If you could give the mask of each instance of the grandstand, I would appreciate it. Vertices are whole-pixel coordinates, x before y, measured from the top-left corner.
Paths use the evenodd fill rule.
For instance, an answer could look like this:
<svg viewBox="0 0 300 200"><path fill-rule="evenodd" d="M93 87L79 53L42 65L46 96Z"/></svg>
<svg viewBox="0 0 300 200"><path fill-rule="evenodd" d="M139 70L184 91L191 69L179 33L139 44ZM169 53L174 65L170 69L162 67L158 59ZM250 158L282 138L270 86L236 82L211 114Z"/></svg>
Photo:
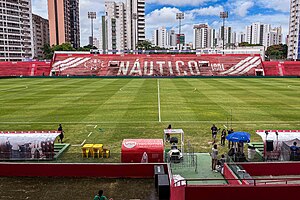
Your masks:
<svg viewBox="0 0 300 200"><path fill-rule="evenodd" d="M33 61L27 62L28 61L24 62L0 62L0 76L44 76L42 75L47 76L51 73L50 72L51 69L50 62Z"/></svg>
<svg viewBox="0 0 300 200"><path fill-rule="evenodd" d="M263 70L262 60L259 55L242 54L234 55L221 55L217 54L211 55L180 54L174 55L163 54L147 55L108 55L84 54L56 53L53 60L52 70L52 75L71 76L127 76L156 77L199 76L255 76L257 71Z"/></svg>
<svg viewBox="0 0 300 200"><path fill-rule="evenodd" d="M289 61L283 62L277 61L267 62L263 62L259 54L181 54L128 54L124 55L106 54L93 54L82 52L56 52L51 63L35 61L31 62L0 62L0 76L4 77L9 76L77 76L125 77L183 77L187 76L192 77L204 76L208 77L215 76L300 76L300 63Z"/></svg>

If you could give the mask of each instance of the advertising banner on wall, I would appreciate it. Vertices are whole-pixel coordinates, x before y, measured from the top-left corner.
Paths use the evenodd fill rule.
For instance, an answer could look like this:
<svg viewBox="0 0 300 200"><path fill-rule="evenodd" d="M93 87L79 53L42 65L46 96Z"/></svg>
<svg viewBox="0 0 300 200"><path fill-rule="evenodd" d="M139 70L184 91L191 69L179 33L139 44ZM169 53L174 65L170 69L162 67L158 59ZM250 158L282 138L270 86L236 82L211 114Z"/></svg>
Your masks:
<svg viewBox="0 0 300 200"><path fill-rule="evenodd" d="M56 131L41 131L37 132L0 132L0 160L24 160L41 159L45 159L49 160L53 159L54 155L54 144L56 137L60 135L60 132Z"/></svg>
<svg viewBox="0 0 300 200"><path fill-rule="evenodd" d="M161 139L124 139L122 145L122 152L121 159L123 163L159 163L163 162L163 155L164 149L163 140Z"/></svg>

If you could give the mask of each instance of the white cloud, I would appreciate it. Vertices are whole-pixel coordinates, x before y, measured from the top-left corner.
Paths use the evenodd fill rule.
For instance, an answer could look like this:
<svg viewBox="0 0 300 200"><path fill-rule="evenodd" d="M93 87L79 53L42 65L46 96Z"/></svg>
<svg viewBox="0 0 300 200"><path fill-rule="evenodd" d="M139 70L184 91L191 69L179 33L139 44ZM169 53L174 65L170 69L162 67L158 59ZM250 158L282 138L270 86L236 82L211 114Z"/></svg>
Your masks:
<svg viewBox="0 0 300 200"><path fill-rule="evenodd" d="M219 16L221 11L222 13L224 10L223 6L219 6L221 5L214 7L215 6L203 7L205 8L194 9L190 11L187 12L189 13L193 13L194 15L207 16Z"/></svg>
<svg viewBox="0 0 300 200"><path fill-rule="evenodd" d="M236 2L236 3L235 7L236 6L233 10L233 14L234 13L239 16L241 17L245 17L248 13L248 10L254 6L254 2L250 1L245 1L247 2Z"/></svg>
<svg viewBox="0 0 300 200"><path fill-rule="evenodd" d="M225 6L227 10L241 17L231 17L226 21L226 25L232 26L233 30L237 32L245 30L245 26L257 21L270 24L274 27L281 25L285 36L288 32L289 18L289 14L280 12L273 14L260 14L252 15L249 13L249 9L256 5L260 5L262 7L269 8L284 12L289 11L289 0L255 0L257 1L249 0L228 0L223 6L219 4L215 4L197 9L187 10L185 12L185 18L182 22L182 32L185 33L187 42L192 41L193 33L193 24L206 23L217 29L220 27L221 20L218 18L214 19L204 16L218 16L220 11L224 11ZM94 33L95 37L99 37L99 28L101 19L101 15L103 15L104 9L104 4L105 0L80 0L80 16L81 46L88 44L88 38L90 34L90 22L87 17L88 11L97 11L97 19L94 23ZM168 28L172 28L178 31L178 22L175 17L177 12L182 12L181 8L171 7L162 7L164 8L154 10L146 15L146 38L151 39L153 30L159 27L164 26ZM216 2L216 0L146 0L147 4L157 4L164 5L183 6L190 5L195 6L207 3ZM45 18L48 18L47 4L47 0L32 0L33 13L37 14Z"/></svg>
<svg viewBox="0 0 300 200"><path fill-rule="evenodd" d="M146 37L151 40L153 31L158 28L163 26L169 29L173 29L178 30L178 20L176 20L176 13L183 12L177 8L173 7L164 7L160 9L157 9L146 15ZM188 29L186 28L187 24L193 22L195 18L193 14L189 12L185 12L185 19L182 20L182 33L185 33L186 35L190 35L189 31L193 29Z"/></svg>
<svg viewBox="0 0 300 200"><path fill-rule="evenodd" d="M290 8L290 0L256 0L256 4L257 3L262 6L266 8L270 8L276 10L285 12L289 12Z"/></svg>
<svg viewBox="0 0 300 200"><path fill-rule="evenodd" d="M32 12L35 14L37 14L42 17L48 19L48 11L47 0L32 0Z"/></svg>
<svg viewBox="0 0 300 200"><path fill-rule="evenodd" d="M146 15L146 25L149 27L157 27L164 26L169 27L179 22L176 19L176 13L178 13L183 12L178 9L179 8L172 7L174 8L168 7L164 7L160 9L157 9ZM194 19L193 14L188 12L186 13L185 14L185 19L182 21L189 21Z"/></svg>
<svg viewBox="0 0 300 200"><path fill-rule="evenodd" d="M146 0L146 3L151 4L167 5L176 6L198 6L204 3L208 2L212 3L210 2L214 2L217 0Z"/></svg>

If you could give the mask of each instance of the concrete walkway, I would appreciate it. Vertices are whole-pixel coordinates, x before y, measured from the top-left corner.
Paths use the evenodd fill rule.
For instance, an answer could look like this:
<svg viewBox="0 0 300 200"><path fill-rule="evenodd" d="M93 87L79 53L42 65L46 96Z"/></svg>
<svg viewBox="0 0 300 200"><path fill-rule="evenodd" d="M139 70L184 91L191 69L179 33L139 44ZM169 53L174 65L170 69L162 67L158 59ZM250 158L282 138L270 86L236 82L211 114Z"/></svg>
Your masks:
<svg viewBox="0 0 300 200"><path fill-rule="evenodd" d="M224 178L221 173L212 171L211 168L211 156L207 153L194 153L197 157L197 172L195 172L195 167L190 166L186 166L178 164L172 164L172 172L173 176L179 175L184 178L187 179L191 178L194 179L221 179L219 180L215 180L211 181L207 180L201 181L189 181L188 183L189 185L202 184L227 184L226 180Z"/></svg>

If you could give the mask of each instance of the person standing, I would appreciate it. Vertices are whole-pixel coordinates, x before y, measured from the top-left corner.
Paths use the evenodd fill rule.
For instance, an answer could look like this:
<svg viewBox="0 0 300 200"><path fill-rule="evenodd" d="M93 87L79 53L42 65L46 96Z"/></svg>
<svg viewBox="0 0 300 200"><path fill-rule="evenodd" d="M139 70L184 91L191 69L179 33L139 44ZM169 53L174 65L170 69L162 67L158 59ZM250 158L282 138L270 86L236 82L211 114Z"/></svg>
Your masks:
<svg viewBox="0 0 300 200"><path fill-rule="evenodd" d="M231 149L233 146L233 142L228 141L228 149ZM229 135L234 132L232 128L229 130L228 131L228 135Z"/></svg>
<svg viewBox="0 0 300 200"><path fill-rule="evenodd" d="M293 146L290 147L291 154L290 155L290 160L293 161L297 160L298 153L299 149L299 147L297 147L297 142L295 142L294 141Z"/></svg>
<svg viewBox="0 0 300 200"><path fill-rule="evenodd" d="M166 133L166 141L169 142L170 140L170 134L168 133ZM173 129L172 128L170 123L167 128L169 130Z"/></svg>
<svg viewBox="0 0 300 200"><path fill-rule="evenodd" d="M218 159L217 158L218 153L217 144L213 144L215 145L213 146L211 155L212 159L212 171L216 171L216 167Z"/></svg>
<svg viewBox="0 0 300 200"><path fill-rule="evenodd" d="M103 190L99 190L98 194L95 195L94 200L114 200L112 198L108 199L107 197L103 195Z"/></svg>
<svg viewBox="0 0 300 200"><path fill-rule="evenodd" d="M213 141L213 145L216 141L216 137L218 129L215 125L214 123L213 126L211 128L212 135Z"/></svg>
<svg viewBox="0 0 300 200"><path fill-rule="evenodd" d="M224 146L225 145L226 131L224 128L221 133L221 145Z"/></svg>
<svg viewBox="0 0 300 200"><path fill-rule="evenodd" d="M64 133L63 129L61 124L59 124L58 130L60 133L59 138L61 139L58 139L58 143L59 141L62 143L63 143Z"/></svg>

